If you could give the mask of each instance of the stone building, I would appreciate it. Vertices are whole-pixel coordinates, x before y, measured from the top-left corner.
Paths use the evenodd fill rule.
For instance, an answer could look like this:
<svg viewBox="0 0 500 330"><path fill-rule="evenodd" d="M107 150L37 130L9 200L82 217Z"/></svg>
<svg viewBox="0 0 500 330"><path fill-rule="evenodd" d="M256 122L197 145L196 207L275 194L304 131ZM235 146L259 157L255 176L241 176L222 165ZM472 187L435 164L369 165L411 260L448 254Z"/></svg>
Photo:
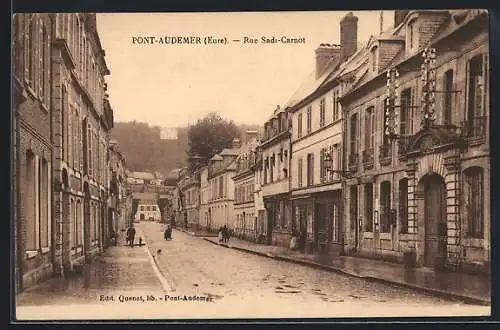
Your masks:
<svg viewBox="0 0 500 330"><path fill-rule="evenodd" d="M197 170L196 172L188 174L181 178L178 184L181 193L183 217L183 222L178 224L183 226L194 230L198 230L200 225L199 221L200 211L200 174Z"/></svg>
<svg viewBox="0 0 500 330"><path fill-rule="evenodd" d="M109 149L109 157L110 183L111 213L112 219L110 222L112 225L112 230L117 233L127 228L130 223L129 214L126 207L127 201L127 176L124 156L120 153L118 142L111 139Z"/></svg>
<svg viewBox="0 0 500 330"><path fill-rule="evenodd" d="M161 213L156 198L150 193L138 193L144 195L139 199L138 208L134 218L134 222L147 221L155 221L160 222L161 218Z"/></svg>
<svg viewBox="0 0 500 330"><path fill-rule="evenodd" d="M108 194L109 184L108 157L109 131L113 125L113 111L105 95L106 87L104 77L109 74L97 31L95 14L16 14L13 21L14 49L14 106L15 120L13 134L16 153L13 159L16 170L15 180L16 258L16 270L17 288L22 289L32 285L52 273L61 275L86 261L104 248L109 237L107 229L109 199Z"/></svg>
<svg viewBox="0 0 500 330"><path fill-rule="evenodd" d="M264 125L264 134L259 147L262 159L262 164L258 173L262 189L262 197L264 202L266 222L264 227L266 236L263 241L268 244L288 246L292 231L292 224L291 205L289 193L290 165L291 153L289 112L283 109L278 106L275 110L272 115Z"/></svg>
<svg viewBox="0 0 500 330"><path fill-rule="evenodd" d="M257 153L258 139L248 140L246 145L242 148L240 153L236 160L236 165L235 174L233 178L234 184L234 198L235 226L234 231L237 236L246 239L256 240L259 232L257 217L254 200L255 176L255 168L257 164Z"/></svg>
<svg viewBox="0 0 500 330"><path fill-rule="evenodd" d="M63 253L62 267L66 270L71 270L76 265L80 265L93 255L100 252L109 240L110 232L108 223L110 219L109 178L108 158L109 132L113 125L113 111L107 99L105 77L110 73L104 58L105 54L100 42L96 26L96 14L55 14L53 24L52 74L53 80L53 114L52 118L53 138L55 147L53 168L54 178L58 183L54 196L54 211L57 253Z"/></svg>
<svg viewBox="0 0 500 330"><path fill-rule="evenodd" d="M236 168L235 161L240 152L241 144L239 140L235 140L232 148L225 148L220 153L215 155L210 159L208 167L208 181L210 191L208 205L208 212L209 222L213 228L218 228L225 225L230 229L234 229L235 225L234 210L234 183L233 178Z"/></svg>
<svg viewBox="0 0 500 330"><path fill-rule="evenodd" d="M200 209L199 220L201 227L209 231L215 230L210 221L209 212L208 213L209 207L209 200L210 188L208 178L208 166L204 166L199 169L200 173Z"/></svg>
<svg viewBox="0 0 500 330"><path fill-rule="evenodd" d="M488 270L490 265L490 213L489 72L488 59L489 55L488 16L485 10L412 10L396 12L395 26L382 34L369 40L363 51L366 62L353 74L358 78L347 86L341 101L346 119L346 140L345 157L353 177L346 180L345 231L346 253L374 258L380 258L430 267L460 269Z"/></svg>
<svg viewBox="0 0 500 330"><path fill-rule="evenodd" d="M13 148L12 161L13 213L15 221L15 269L16 291L20 291L39 282L60 270L61 263L60 246L57 247L59 253L55 255L52 201L53 200L52 187L53 147L52 141L51 118L53 110L51 63L51 44L55 38L53 33L54 15L46 14L15 14L12 25L13 39L13 118L12 144Z"/></svg>

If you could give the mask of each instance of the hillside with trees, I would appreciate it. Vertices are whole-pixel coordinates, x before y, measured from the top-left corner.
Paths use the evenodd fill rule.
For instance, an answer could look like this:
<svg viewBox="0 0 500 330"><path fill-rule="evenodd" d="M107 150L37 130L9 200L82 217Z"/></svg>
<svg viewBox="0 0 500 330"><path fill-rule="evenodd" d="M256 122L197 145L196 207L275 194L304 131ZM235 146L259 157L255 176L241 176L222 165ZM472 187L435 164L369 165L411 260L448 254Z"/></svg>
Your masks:
<svg viewBox="0 0 500 330"><path fill-rule="evenodd" d="M178 128L178 136L177 140L162 140L160 137L160 127L147 124L135 121L130 122L115 122L114 127L111 131L111 139L117 140L119 145L119 149L125 158L127 168L132 171L157 171L165 175L172 169L188 165L188 127L182 127ZM252 129L262 131L261 127L257 125L237 125L241 135L246 130Z"/></svg>

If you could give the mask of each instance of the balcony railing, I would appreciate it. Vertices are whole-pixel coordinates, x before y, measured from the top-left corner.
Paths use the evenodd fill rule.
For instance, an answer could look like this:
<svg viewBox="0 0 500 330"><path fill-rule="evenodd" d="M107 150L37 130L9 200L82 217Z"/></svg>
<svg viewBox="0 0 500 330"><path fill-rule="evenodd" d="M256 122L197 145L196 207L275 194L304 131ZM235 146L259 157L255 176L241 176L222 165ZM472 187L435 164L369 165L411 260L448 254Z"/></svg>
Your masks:
<svg viewBox="0 0 500 330"><path fill-rule="evenodd" d="M400 136L398 140L398 153L401 157L401 155L405 155L407 153L410 146L412 140L412 136L408 136Z"/></svg>
<svg viewBox="0 0 500 330"><path fill-rule="evenodd" d="M487 120L486 116L479 116L481 117L476 117L471 119L467 121L462 122L462 130L464 137L469 138L484 138L486 135L486 126Z"/></svg>
<svg viewBox="0 0 500 330"><path fill-rule="evenodd" d="M362 153L362 161L364 166L366 167L373 166L374 162L374 150L372 149L364 149Z"/></svg>
<svg viewBox="0 0 500 330"><path fill-rule="evenodd" d="M385 165L387 165L391 163L392 159L392 145L387 143L386 144L382 144L379 148L379 160L380 164Z"/></svg>

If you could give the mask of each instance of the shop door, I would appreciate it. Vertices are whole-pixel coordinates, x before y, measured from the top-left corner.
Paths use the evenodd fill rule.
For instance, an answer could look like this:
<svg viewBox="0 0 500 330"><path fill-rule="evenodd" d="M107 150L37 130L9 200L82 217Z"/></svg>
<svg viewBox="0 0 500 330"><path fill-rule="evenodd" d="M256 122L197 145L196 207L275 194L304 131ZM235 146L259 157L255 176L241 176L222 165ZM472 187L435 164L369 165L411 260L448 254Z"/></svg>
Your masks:
<svg viewBox="0 0 500 330"><path fill-rule="evenodd" d="M424 262L425 266L432 267L441 267L446 257L447 249L446 250L447 238L446 211L446 203L445 199L446 193L446 187L443 178L437 175L432 175L425 179L424 186L425 218L425 241Z"/></svg>

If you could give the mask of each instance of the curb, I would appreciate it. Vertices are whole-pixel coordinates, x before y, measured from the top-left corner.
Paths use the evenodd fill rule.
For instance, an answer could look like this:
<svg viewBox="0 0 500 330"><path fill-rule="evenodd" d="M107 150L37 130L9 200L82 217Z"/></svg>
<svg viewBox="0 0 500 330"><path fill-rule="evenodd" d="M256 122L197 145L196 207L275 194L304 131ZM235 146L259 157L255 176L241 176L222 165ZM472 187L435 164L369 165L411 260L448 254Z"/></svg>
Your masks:
<svg viewBox="0 0 500 330"><path fill-rule="evenodd" d="M437 289L430 288L414 284L411 284L383 278L371 276L367 276L347 271L343 269L325 265L309 261L302 260L276 255L268 254L243 248L231 246L224 244L220 244L204 237L203 239L213 244L260 256L282 261L298 264L315 268L334 272L353 277L364 279L369 281L382 283L411 289L434 296L444 298L450 300L459 300L467 304L472 304L484 306L491 306L491 301L481 298L468 296Z"/></svg>

